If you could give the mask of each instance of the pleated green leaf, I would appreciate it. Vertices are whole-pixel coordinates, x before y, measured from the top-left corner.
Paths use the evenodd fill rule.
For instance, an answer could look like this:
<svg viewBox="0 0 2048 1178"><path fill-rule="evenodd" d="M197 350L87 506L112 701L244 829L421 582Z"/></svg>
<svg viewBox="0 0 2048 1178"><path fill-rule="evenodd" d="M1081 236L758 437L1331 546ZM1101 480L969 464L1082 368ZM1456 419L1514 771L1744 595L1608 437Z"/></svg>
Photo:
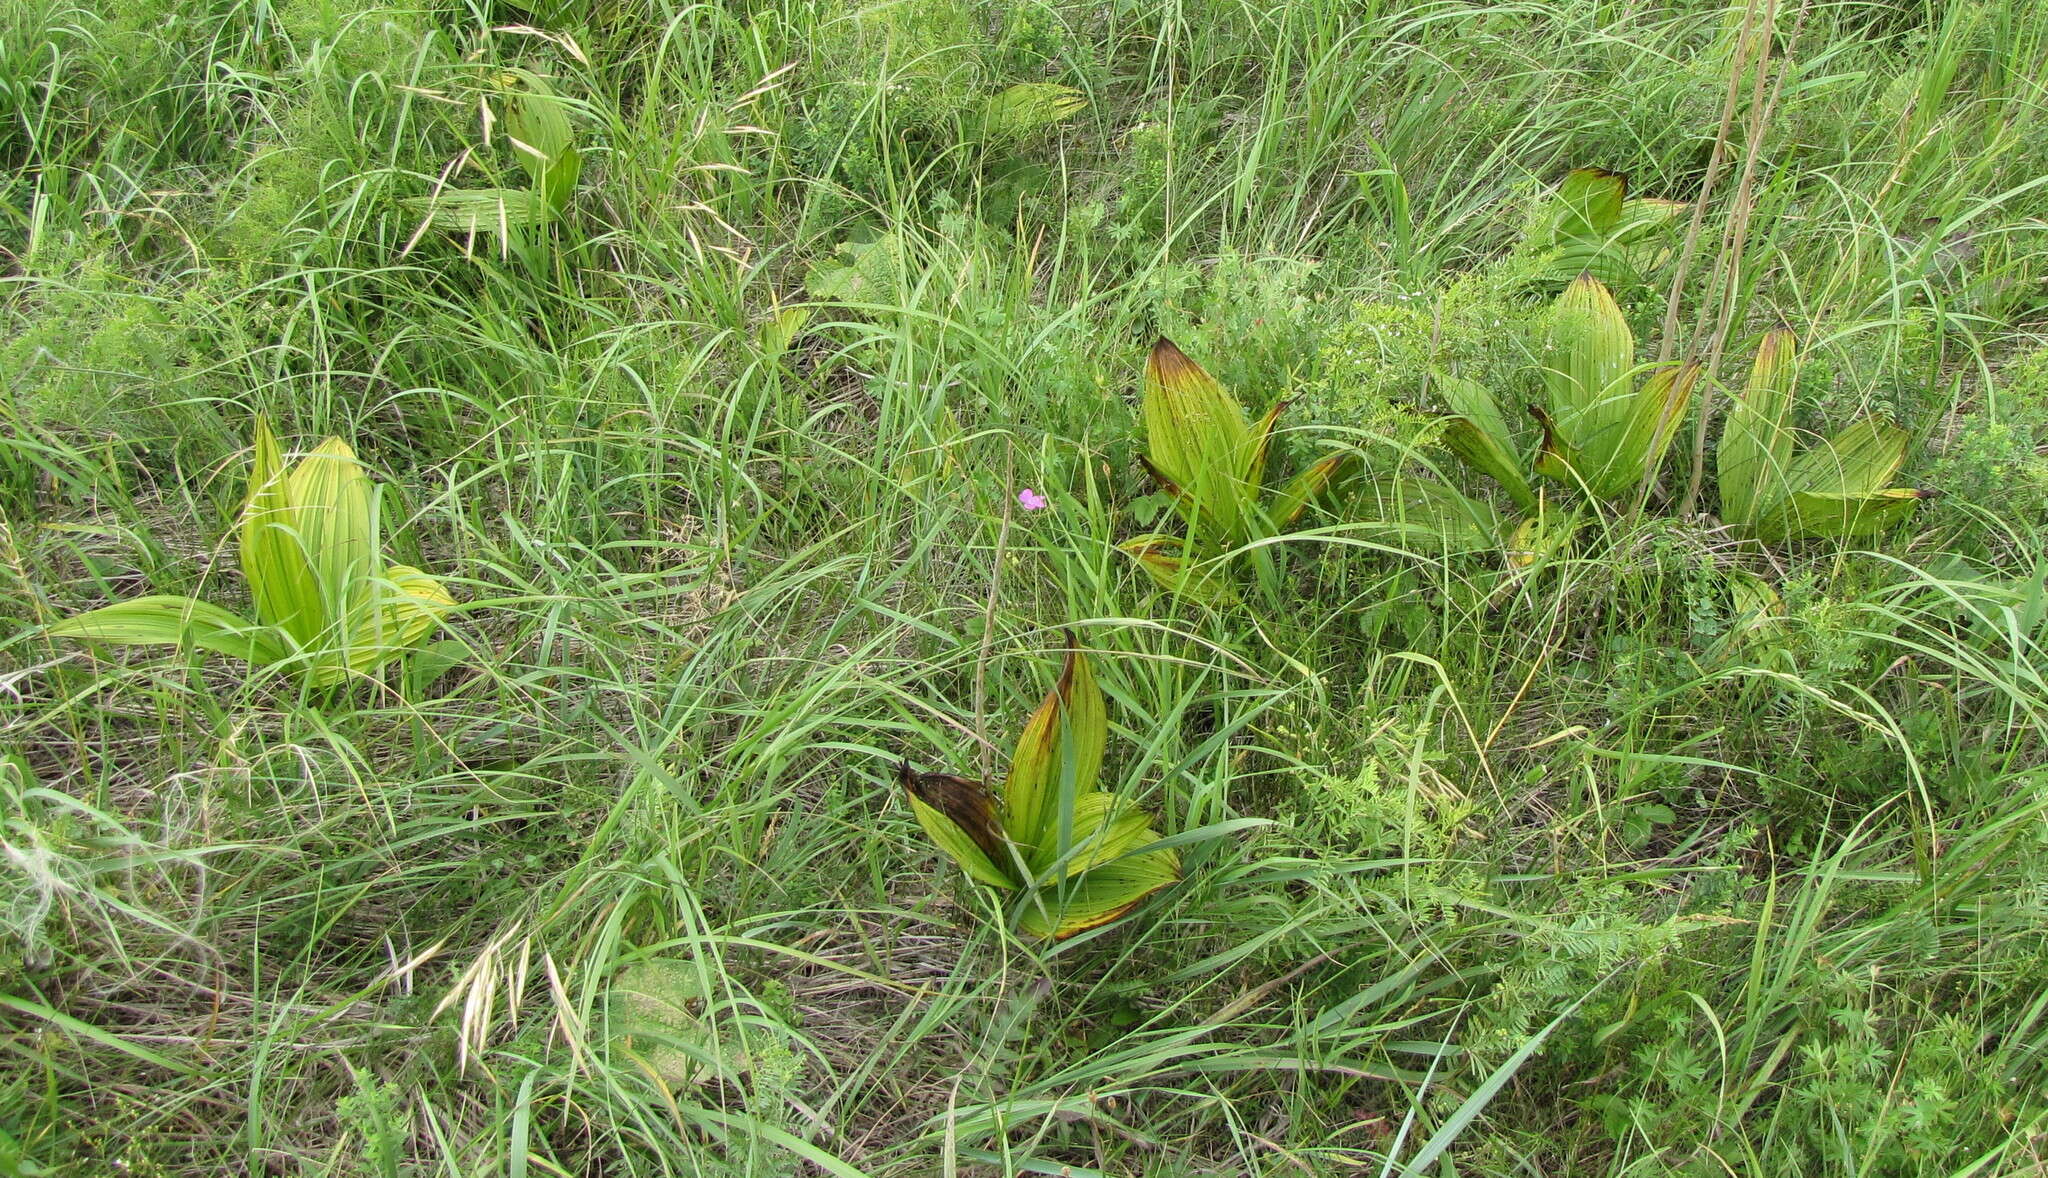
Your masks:
<svg viewBox="0 0 2048 1178"><path fill-rule="evenodd" d="M1498 482L1523 510L1535 510L1537 497L1522 464L1514 455L1512 435L1493 395L1475 382L1448 375L1438 375L1435 382L1450 411L1443 419L1442 443L1466 463Z"/></svg>
<svg viewBox="0 0 2048 1178"><path fill-rule="evenodd" d="M1465 495L1450 486L1431 480L1395 474L1376 477L1365 484L1358 497L1357 526L1362 535L1409 550L1447 553L1484 551L1498 547L1504 530L1502 518L1491 505Z"/></svg>
<svg viewBox="0 0 2048 1178"><path fill-rule="evenodd" d="M1577 450L1563 436L1556 422L1542 406L1530 405L1528 409L1542 431L1534 467L1539 475L1569 486L1577 486L1584 460Z"/></svg>
<svg viewBox="0 0 2048 1178"><path fill-rule="evenodd" d="M574 134L566 103L541 76L525 69L511 68L500 73L504 132L512 141L512 145L548 212L558 214L567 208L580 177L581 157L574 145Z"/></svg>
<svg viewBox="0 0 2048 1178"><path fill-rule="evenodd" d="M294 533L316 586L323 612L321 637L327 646L343 643L355 635L357 616L369 608L378 558L378 534L373 486L348 443L332 436L295 464L285 477L285 491Z"/></svg>
<svg viewBox="0 0 2048 1178"><path fill-rule="evenodd" d="M1101 766L1108 729L1104 700L1085 652L1070 632L1061 676L1027 723L999 798L973 779L915 772L906 760L896 770L920 825L935 844L979 882L1006 889L1029 888L1030 894L1021 924L1030 935L1063 936L1113 920L1145 897L1178 877L1178 854L1170 847L1149 853L1144 848L1160 840L1147 815L1132 801L1093 787ZM1019 870L995 860L1007 852Z"/></svg>
<svg viewBox="0 0 2048 1178"><path fill-rule="evenodd" d="M1273 435L1279 418L1288 404L1284 400L1276 403L1252 429L1251 440L1251 452L1243 478L1248 494L1255 496L1262 483Z"/></svg>
<svg viewBox="0 0 2048 1178"><path fill-rule="evenodd" d="M411 566L392 565L386 569L381 584L369 587L376 601L358 611L346 648L346 670L339 664L324 666L312 673L315 685L328 685L343 680L348 672L366 675L421 642L446 610L454 605L453 599L441 582Z"/></svg>
<svg viewBox="0 0 2048 1178"><path fill-rule="evenodd" d="M1012 760L1002 797L1010 837L1029 848L1041 848L1057 838L1062 799L1075 799L1093 790L1104 755L1108 728L1105 704L1088 659L1070 633L1062 674L1027 723Z"/></svg>
<svg viewBox="0 0 2048 1178"><path fill-rule="evenodd" d="M250 487L238 520L239 559L258 617L254 625L216 607L182 598L147 597L60 622L54 633L109 641L195 645L262 663L282 663L317 686L331 686L378 668L422 641L454 601L442 583L418 569L398 564L380 569L377 489L345 441L332 437L289 468L265 418L255 424Z"/></svg>
<svg viewBox="0 0 2048 1178"><path fill-rule="evenodd" d="M288 486L288 475L279 448L265 417L259 415L255 424L252 472L239 526L239 560L259 620L290 635L297 646L314 642L327 624L315 571L306 559Z"/></svg>
<svg viewBox="0 0 2048 1178"><path fill-rule="evenodd" d="M1029 82L1012 85L985 100L981 112L981 129L984 140L994 146L1015 146L1071 118L1087 107L1087 99L1079 89L1054 83Z"/></svg>
<svg viewBox="0 0 2048 1178"><path fill-rule="evenodd" d="M1933 492L1914 488L1893 488L1867 491L1839 492L1794 491L1785 502L1768 512L1754 528L1758 540L1773 542L1802 538L1844 539L1881 532L1903 520L1922 500L1933 497Z"/></svg>
<svg viewBox="0 0 2048 1178"><path fill-rule="evenodd" d="M1027 860L1035 876L1044 882L1047 875L1056 871L1059 878L1070 877L1121 857L1151 836L1149 816L1132 801L1104 791L1091 791L1075 798L1070 838L1064 845L1056 839L1032 849Z"/></svg>
<svg viewBox="0 0 2048 1178"><path fill-rule="evenodd" d="M939 849L963 868L971 878L988 885L1006 889L1016 889L1019 883L1004 868L997 865L960 826L937 809L913 795L905 795L915 817L928 836Z"/></svg>
<svg viewBox="0 0 2048 1178"><path fill-rule="evenodd" d="M1563 444L1583 454L1598 468L1604 466L1628 429L1633 407L1626 382L1634 363L1634 335L1605 284L1584 276L1573 281L1557 299L1545 323L1543 365L1547 407Z"/></svg>
<svg viewBox="0 0 2048 1178"><path fill-rule="evenodd" d="M1630 399L1628 418L1620 435L1600 458L1600 465L1587 474L1588 485L1595 495L1606 500L1634 493L1652 480L1683 419L1701 370L1698 365L1689 364L1678 368L1667 368L1652 375Z"/></svg>
<svg viewBox="0 0 2048 1178"><path fill-rule="evenodd" d="M1345 481L1359 463L1359 456L1352 451L1327 456L1312 464L1297 475L1273 497L1270 512L1271 521L1283 531L1292 528L1300 519L1309 505Z"/></svg>
<svg viewBox="0 0 2048 1178"><path fill-rule="evenodd" d="M1620 225L1626 198L1627 182L1625 176L1598 168L1579 168L1570 172L1560 186L1554 200L1554 233L1558 238L1604 243Z"/></svg>
<svg viewBox="0 0 2048 1178"><path fill-rule="evenodd" d="M1146 898L1180 879L1180 865L1177 850L1139 852L1090 870L1063 886L1038 889L1020 919L1020 929L1029 935L1063 939L1110 922L1128 913ZM1147 829L1138 844L1142 846L1158 840L1154 833Z"/></svg>
<svg viewBox="0 0 2048 1178"><path fill-rule="evenodd" d="M57 621L47 630L51 636L122 645L158 645L204 649L263 666L283 660L287 649L278 632L208 603L181 596L153 595L120 602Z"/></svg>
<svg viewBox="0 0 2048 1178"><path fill-rule="evenodd" d="M1797 341L1790 331L1779 330L1768 333L1759 347L1746 387L1730 404L1716 454L1717 475L1722 521L1746 528L1754 524L1764 512L1782 502L1787 493L1794 446L1790 420L1797 379Z"/></svg>
<svg viewBox="0 0 2048 1178"><path fill-rule="evenodd" d="M1141 408L1147 431L1147 456L1152 468L1175 492L1175 502L1194 534L1205 541L1231 548L1241 538L1250 497L1256 492L1247 479L1260 453L1251 427L1239 402L1207 372L1166 339L1158 340L1147 359Z"/></svg>
<svg viewBox="0 0 2048 1178"><path fill-rule="evenodd" d="M1830 495L1856 495L1878 491L1891 481L1903 463L1909 437L1903 429L1872 419L1862 419L1845 428L1840 433L1794 458L1787 478L1794 491Z"/></svg>
<svg viewBox="0 0 2048 1178"><path fill-rule="evenodd" d="M516 231L540 225L548 219L548 207L541 196L525 189L485 188L481 189L445 189L426 197L410 198L408 206L425 216L435 228L461 235L509 236Z"/></svg>
<svg viewBox="0 0 2048 1178"><path fill-rule="evenodd" d="M1578 518L1540 511L1522 520L1514 527L1505 544L1505 555L1508 563L1514 568L1529 568L1570 551L1578 530Z"/></svg>
<svg viewBox="0 0 2048 1178"><path fill-rule="evenodd" d="M1235 596L1226 581L1220 576L1216 563L1189 556L1187 541L1179 537L1154 533L1135 537L1120 544L1118 549L1133 557L1150 577L1165 590L1207 604L1223 604Z"/></svg>

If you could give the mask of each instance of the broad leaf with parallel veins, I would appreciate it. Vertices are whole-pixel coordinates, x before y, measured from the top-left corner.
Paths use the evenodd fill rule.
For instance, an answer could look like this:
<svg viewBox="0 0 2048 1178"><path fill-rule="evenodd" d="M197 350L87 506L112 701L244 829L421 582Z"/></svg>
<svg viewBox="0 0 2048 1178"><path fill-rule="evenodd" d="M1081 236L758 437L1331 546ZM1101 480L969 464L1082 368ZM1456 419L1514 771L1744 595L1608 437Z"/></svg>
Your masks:
<svg viewBox="0 0 2048 1178"><path fill-rule="evenodd" d="M935 845L977 881L1026 895L1020 927L1034 935L1062 938L1112 920L1178 878L1178 852L1142 850L1160 839L1146 813L1130 800L1096 788L1108 733L1105 703L1086 655L1070 633L1061 676L1027 723L1000 792L968 777L916 771L905 761L896 774L918 821Z"/></svg>
<svg viewBox="0 0 2048 1178"><path fill-rule="evenodd" d="M1791 332L1780 329L1767 334L1758 350L1746 389L1731 404L1716 454L1722 520L1766 544L1798 539L1843 539L1879 532L1903 520L1931 491L1888 486L1903 464L1909 439L1904 430L1874 419L1861 419L1816 446L1797 452L1791 422L1798 372L1797 343Z"/></svg>

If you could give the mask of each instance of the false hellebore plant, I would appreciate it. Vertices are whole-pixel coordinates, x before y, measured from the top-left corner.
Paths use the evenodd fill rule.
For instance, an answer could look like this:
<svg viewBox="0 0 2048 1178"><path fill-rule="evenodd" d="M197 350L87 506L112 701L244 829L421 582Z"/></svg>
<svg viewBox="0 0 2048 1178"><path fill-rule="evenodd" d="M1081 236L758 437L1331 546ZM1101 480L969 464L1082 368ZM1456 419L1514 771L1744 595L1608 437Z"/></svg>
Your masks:
<svg viewBox="0 0 2048 1178"><path fill-rule="evenodd" d="M1443 444L1469 465L1498 482L1525 516L1513 527L1491 523L1492 509L1449 488L1434 485L1434 499L1456 502L1417 505L1411 488L1380 498L1400 505L1410 516L1451 520L1463 531L1487 531L1508 542L1510 555L1521 564L1562 544L1574 530L1570 520L1553 521L1536 486L1537 475L1598 500L1640 500L1647 495L1685 413L1700 371L1696 365L1660 368L1638 383L1634 336L1611 294L1599 280L1582 274L1561 293L1547 317L1540 339L1544 402L1527 406L1543 433L1533 460L1524 461L1496 399L1483 386L1455 376L1439 375L1436 384L1449 409L1442 419Z"/></svg>
<svg viewBox="0 0 2048 1178"><path fill-rule="evenodd" d="M1905 430L1869 418L1857 421L1818 445L1795 454L1791 416L1798 373L1797 341L1789 330L1769 332L1760 345L1745 392L1731 403L1716 455L1722 521L1765 543L1804 538L1838 539L1877 532L1903 518L1930 491L1886 486L1902 465L1908 440Z"/></svg>
<svg viewBox="0 0 2048 1178"><path fill-rule="evenodd" d="M1127 799L1096 788L1108 731L1105 703L1084 652L1069 633L1064 667L1058 681L1028 721L999 794L978 780L948 774L916 772L906 760L898 765L898 776L917 819L932 841L978 882L1028 895L1019 926L1029 935L1061 939L1114 920L1179 877L1179 855L1175 849L1145 850L1160 840L1147 814Z"/></svg>
<svg viewBox="0 0 2048 1178"><path fill-rule="evenodd" d="M1544 209L1540 210L1515 251L1519 265L1532 281L1568 282L1584 273L1616 285L1634 285L1670 258L1669 232L1692 207L1682 202L1629 196L1627 177L1597 167L1571 170Z"/></svg>
<svg viewBox="0 0 2048 1178"><path fill-rule="evenodd" d="M253 467L239 527L239 558L257 614L254 623L217 605L181 596L153 595L120 602L60 621L50 628L51 635L121 644L194 646L262 665L285 666L319 688L373 672L420 642L453 600L439 581L415 568L381 562L378 505L380 494L346 443L334 436L287 468L265 419L257 418Z"/></svg>
<svg viewBox="0 0 2048 1178"><path fill-rule="evenodd" d="M483 105L487 135L495 128L511 146L530 183L527 187L456 188L440 186L430 195L407 202L425 213L429 223L444 230L465 235L495 235L507 242L525 229L564 220L579 186L582 160L565 102L539 74L512 66L495 72Z"/></svg>
<svg viewBox="0 0 2048 1178"><path fill-rule="evenodd" d="M1581 275L1557 298L1541 338L1545 404L1528 406L1544 432L1532 472L1606 501L1646 492L1684 416L1699 370L1695 365L1660 369L1636 386L1635 338L1612 295L1597 279ZM1499 482L1522 510L1536 512L1540 503L1529 472L1518 458L1503 415L1490 392L1473 382L1445 377L1439 387L1451 410L1444 420L1444 442L1458 457Z"/></svg>
<svg viewBox="0 0 2048 1178"><path fill-rule="evenodd" d="M1280 401L1254 426L1235 397L1173 343L1161 338L1152 349L1145 368L1142 404L1149 453L1140 461L1169 497L1187 526L1184 538L1156 533L1135 537L1122 545L1163 587L1212 600L1228 596L1228 590L1213 575L1211 562L1255 540L1282 534L1298 520L1312 500L1333 484L1356 456L1336 454L1316 462L1275 493L1267 493L1263 480L1274 427L1287 402Z"/></svg>

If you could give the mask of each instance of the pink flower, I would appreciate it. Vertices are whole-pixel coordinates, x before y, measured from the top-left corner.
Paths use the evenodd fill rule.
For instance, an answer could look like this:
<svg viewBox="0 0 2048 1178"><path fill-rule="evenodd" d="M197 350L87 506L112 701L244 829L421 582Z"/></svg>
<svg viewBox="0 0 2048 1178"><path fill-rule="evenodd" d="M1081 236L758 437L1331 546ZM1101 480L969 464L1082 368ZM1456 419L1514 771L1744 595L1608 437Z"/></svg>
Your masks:
<svg viewBox="0 0 2048 1178"><path fill-rule="evenodd" d="M1047 508L1049 504L1047 500L1033 489L1025 488L1019 492L1017 498L1022 507L1028 511L1035 511Z"/></svg>

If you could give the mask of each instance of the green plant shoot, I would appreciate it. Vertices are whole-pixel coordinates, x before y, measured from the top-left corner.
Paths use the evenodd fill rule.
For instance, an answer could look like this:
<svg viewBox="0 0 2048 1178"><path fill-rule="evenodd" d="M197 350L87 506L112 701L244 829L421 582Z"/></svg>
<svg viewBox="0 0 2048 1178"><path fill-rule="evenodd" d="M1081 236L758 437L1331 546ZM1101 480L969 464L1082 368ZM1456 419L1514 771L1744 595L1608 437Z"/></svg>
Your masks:
<svg viewBox="0 0 2048 1178"><path fill-rule="evenodd" d="M1683 419L1700 371L1694 364L1659 370L1635 387L1634 336L1608 289L1595 278L1580 276L1558 297L1544 327L1542 360L1546 404L1528 407L1544 431L1532 472L1604 500L1633 497L1647 490ZM1450 409L1444 418L1443 443L1468 464L1496 480L1523 511L1536 511L1538 498L1530 473L1518 457L1506 420L1491 392L1472 382L1447 376L1437 383Z"/></svg>
<svg viewBox="0 0 2048 1178"><path fill-rule="evenodd" d="M1908 438L1904 429L1872 419L1859 420L1818 445L1796 453L1791 421L1798 375L1797 339L1789 330L1770 331L1760 344L1745 391L1731 403L1716 454L1722 520L1766 544L1802 538L1839 539L1879 532L1904 518L1931 491L1887 486L1903 464Z"/></svg>
<svg viewBox="0 0 2048 1178"><path fill-rule="evenodd" d="M210 650L259 665L287 667L315 687L330 687L354 676L369 675L421 642L453 600L440 582L415 568L381 562L378 491L346 442L331 436L295 464L286 465L265 419L259 416L255 427L253 467L238 530L240 564L254 605L254 622L221 607L184 596L152 595L121 602L62 620L49 628L52 636L128 645L169 645Z"/></svg>
<svg viewBox="0 0 2048 1178"><path fill-rule="evenodd" d="M1027 722L999 793L978 780L946 774L916 772L906 760L897 771L915 816L932 841L977 881L1029 896L1019 926L1029 935L1061 939L1114 920L1179 878L1179 857L1175 849L1145 850L1160 839L1146 814L1131 801L1096 787L1109 729L1104 700L1082 647L1068 633L1066 659L1059 680Z"/></svg>
<svg viewBox="0 0 2048 1178"><path fill-rule="evenodd" d="M1546 327L1543 363L1547 408L1532 409L1545 435L1534 466L1539 474L1606 500L1635 496L1649 486L1683 419L1700 370L1695 364L1659 369L1633 389L1635 338L1606 285L1589 276L1581 276L1559 296Z"/></svg>
<svg viewBox="0 0 2048 1178"><path fill-rule="evenodd" d="M1212 599L1227 595L1223 586L1196 566L1262 536L1281 534L1299 520L1309 505L1349 470L1356 457L1348 452L1329 456L1306 468L1278 492L1267 494L1262 483L1274 428L1287 403L1279 402L1254 425L1236 398L1168 339L1155 343L1146 363L1141 407L1147 435L1146 469L1171 498L1187 529L1184 538L1155 533L1133 538L1120 546L1160 583L1170 589Z"/></svg>
<svg viewBox="0 0 2048 1178"><path fill-rule="evenodd" d="M1692 207L1684 202L1629 196L1627 177L1598 168L1583 168L1570 171L1551 199L1536 215L1516 250L1517 263L1533 282L1569 282L1583 274L1617 286L1634 284L1663 264L1672 254L1669 239L1671 229Z"/></svg>
<svg viewBox="0 0 2048 1178"><path fill-rule="evenodd" d="M519 230L559 221L567 214L581 176L581 155L576 147L574 129L567 116L565 102L540 75L517 67L498 70L484 102L487 129L494 126L528 175L527 188L439 188L432 195L409 202L440 230L467 235L486 234L508 239Z"/></svg>

